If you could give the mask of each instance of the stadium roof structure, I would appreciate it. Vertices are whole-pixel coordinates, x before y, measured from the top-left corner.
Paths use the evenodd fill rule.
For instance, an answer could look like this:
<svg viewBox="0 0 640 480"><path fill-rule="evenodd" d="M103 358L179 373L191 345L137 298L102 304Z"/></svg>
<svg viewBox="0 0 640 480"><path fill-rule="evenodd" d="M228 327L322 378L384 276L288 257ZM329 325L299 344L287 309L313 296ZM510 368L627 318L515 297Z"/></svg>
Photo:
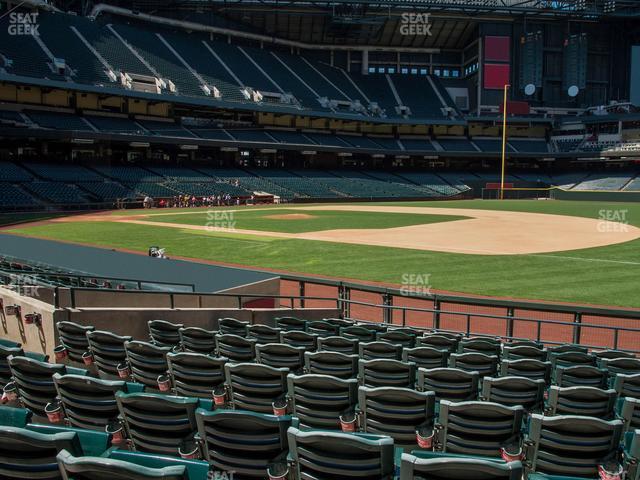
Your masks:
<svg viewBox="0 0 640 480"><path fill-rule="evenodd" d="M524 14L546 16L568 16L592 18L599 18L605 16L640 16L640 3L636 0L194 0L186 0L121 2L117 0L103 2L124 6L133 3L139 10L161 8L184 9L201 9L208 5L223 4L227 7L241 5L246 8L252 5L276 5L280 8L295 7L332 7L365 5L374 9L405 9L418 10L425 9L435 12L458 12L466 14L504 14L509 15Z"/></svg>

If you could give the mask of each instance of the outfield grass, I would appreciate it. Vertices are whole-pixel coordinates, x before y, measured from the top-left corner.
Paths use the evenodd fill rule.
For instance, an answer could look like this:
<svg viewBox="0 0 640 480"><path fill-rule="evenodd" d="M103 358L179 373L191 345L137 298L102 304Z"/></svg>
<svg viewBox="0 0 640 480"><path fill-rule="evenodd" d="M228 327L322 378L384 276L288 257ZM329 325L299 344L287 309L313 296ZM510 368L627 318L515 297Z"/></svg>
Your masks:
<svg viewBox="0 0 640 480"><path fill-rule="evenodd" d="M401 284L403 274L429 274L433 289L487 295L632 307L640 307L640 240L604 247L536 255L468 255L290 239L284 239L121 223L78 222L17 228L10 230L17 233L97 245L146 251L149 245L157 244L166 248L169 255L189 257L297 272ZM456 208L474 208L544 213L596 218L615 212L625 211L626 222L640 227L640 204L552 201L459 201L455 202L413 202L405 205ZM275 207L281 214L287 207Z"/></svg>
<svg viewBox="0 0 640 480"><path fill-rule="evenodd" d="M275 210L271 209L259 209L255 210L245 209L229 212L223 210L215 212L200 210L192 213L160 214L147 215L146 220L160 222L192 225L232 227L239 230L253 230L292 233L298 233L339 229L374 229L400 227L414 225L444 222L470 218L463 216L431 215L395 213L381 213L338 211L303 211L284 208ZM281 216L296 215L302 215L306 218L281 218Z"/></svg>

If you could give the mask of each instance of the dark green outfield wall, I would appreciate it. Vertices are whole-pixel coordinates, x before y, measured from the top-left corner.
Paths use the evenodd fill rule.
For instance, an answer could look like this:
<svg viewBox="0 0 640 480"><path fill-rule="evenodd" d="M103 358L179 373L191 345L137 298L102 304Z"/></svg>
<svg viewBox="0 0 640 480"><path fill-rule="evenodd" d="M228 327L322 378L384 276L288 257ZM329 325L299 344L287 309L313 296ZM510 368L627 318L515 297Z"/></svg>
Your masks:
<svg viewBox="0 0 640 480"><path fill-rule="evenodd" d="M636 192L626 192L620 191L616 192L582 191L570 191L558 189L553 189L551 192L551 197L560 200L576 200L593 201L616 202L640 202L640 191Z"/></svg>

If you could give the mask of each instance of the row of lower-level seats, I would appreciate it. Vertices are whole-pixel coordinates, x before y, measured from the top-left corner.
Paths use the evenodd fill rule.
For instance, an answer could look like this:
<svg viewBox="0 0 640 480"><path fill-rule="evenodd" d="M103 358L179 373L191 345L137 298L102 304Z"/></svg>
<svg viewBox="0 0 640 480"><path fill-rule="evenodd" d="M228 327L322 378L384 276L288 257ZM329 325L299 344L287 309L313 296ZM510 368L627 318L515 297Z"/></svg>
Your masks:
<svg viewBox="0 0 640 480"><path fill-rule="evenodd" d="M587 417L558 416L546 418L534 414L526 432L520 435L528 445L524 454L512 453L503 460L493 453L506 451L498 438L509 433L508 423L514 424L519 412L503 411L491 405L448 404L439 414L438 433L443 442L436 451L406 448L388 436L376 433L346 433L304 429L298 425L298 418L254 414L240 410L222 410L210 411L187 398L160 399L150 395L118 393L117 398L128 418L135 422L132 431L139 432L145 427L152 427L140 437L158 439L161 429L169 435L179 430L174 421L163 429L155 421L163 421L162 408L169 409L196 433L197 443L184 443L184 457L127 450L120 439L105 433L32 423L28 410L0 408L2 438L0 448L4 461L0 470L5 478L33 478L91 480L129 479L202 480L213 478L270 479L337 478L357 478L383 480L443 479L456 480L519 480L525 475L532 479L558 479L595 478L601 468L618 469L631 480L638 479L637 459L640 455L640 432L632 432L623 439L618 424ZM494 456L477 456L463 452L461 441L484 442L485 450ZM585 443L579 439L585 435L594 438L595 443ZM149 414L142 416L139 408L150 408ZM481 415L488 415L494 422L483 419ZM616 450L619 444L625 459ZM473 426L465 428L464 420ZM590 454L599 458L587 460Z"/></svg>
<svg viewBox="0 0 640 480"><path fill-rule="evenodd" d="M525 409L521 406L506 406L486 398L481 401L438 401L430 385L421 392L393 385L402 369L375 369L376 363L390 360L359 360L367 368L359 381L314 374L294 375L286 368L275 368L264 364L226 363L224 369L225 390L216 390L217 406L212 405L211 399L141 393L143 388L167 387L196 385L208 377L212 382L222 376L213 373L222 360L200 354L170 353L172 344L189 339L188 345L203 347L211 339L208 333L157 321L149 323L150 335L156 346L133 341L67 323L57 325L70 359L74 342L77 353L88 347L92 361L99 362L108 354L124 350L127 380L142 381L147 387L119 380L107 382L87 377L65 365L49 366L18 357L9 360L13 376L20 377L28 365L27 375L36 375L34 369L41 368L40 384L47 376L62 405L56 422L64 418L74 427L101 429L109 423L111 432L121 432L136 451L175 457L196 434L205 463L219 470L233 470L232 465L245 469L236 473L263 479L266 465L281 455L266 450L288 451L289 467L311 475L332 472L335 479L354 471L354 461L362 468L365 453L375 451L374 443L387 444L388 453L370 464L369 478L392 478L395 452L416 450L415 457L437 458L453 467L456 457L475 467L484 463L514 467L499 460L501 456L515 462L523 460L529 474L551 474L594 479L601 463L621 463L618 448L626 425L619 419L607 420L581 415L558 415L557 411L546 410L545 415L533 414L525 425ZM332 326L341 329L363 328L377 335L411 335L410 329L386 332L372 325L350 325L347 321L306 322L288 317L276 321L281 334L329 332ZM240 338L237 333L271 335L275 330L230 319L220 322L219 336ZM523 391L518 392L517 377L493 386L495 398L504 398L504 387L513 387L511 400L523 397ZM452 469L448 478L472 479L515 478L474 473ZM550 388L549 404L569 404L577 400L554 387ZM165 380L158 362L158 348L173 363L174 375ZM256 448L256 432L269 433L271 447ZM627 444L626 474L636 480L632 452ZM209 374L199 371L197 360L208 361ZM626 398L622 408L637 408L638 402ZM384 377L393 384L382 388L373 382ZM261 345L264 357L274 354L268 343ZM285 392L289 403L271 405ZM240 463L252 451L253 463ZM462 343L459 336L438 335ZM22 403L30 397L18 389ZM512 346L506 343L504 348L523 348L531 345ZM111 422L116 414L122 427ZM100 410L86 405L101 405ZM116 444L124 445L120 436ZM123 341L124 347L113 348Z"/></svg>

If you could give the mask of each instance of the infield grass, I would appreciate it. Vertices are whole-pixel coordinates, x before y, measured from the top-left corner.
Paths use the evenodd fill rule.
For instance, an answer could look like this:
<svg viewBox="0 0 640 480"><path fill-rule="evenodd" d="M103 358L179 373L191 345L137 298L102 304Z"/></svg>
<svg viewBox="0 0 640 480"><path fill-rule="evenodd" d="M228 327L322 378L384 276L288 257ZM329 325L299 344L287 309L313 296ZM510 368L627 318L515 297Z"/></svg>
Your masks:
<svg viewBox="0 0 640 480"><path fill-rule="evenodd" d="M275 209L245 209L237 211L205 211L201 210L192 213L166 214L156 214L148 215L145 220L190 225L213 226L218 225L228 227L231 223L236 230L253 230L292 233L298 233L339 229L374 229L400 227L414 225L444 222L470 218L465 216L452 216L397 213L378 213L351 211L305 211L283 208Z"/></svg>
<svg viewBox="0 0 640 480"><path fill-rule="evenodd" d="M433 288L437 290L506 297L632 307L640 307L640 240L610 246L545 254L521 255L469 255L291 239L270 238L222 232L212 232L144 225L106 222L75 222L21 227L9 230L16 233L88 244L137 250L145 253L150 245L162 245L170 256L181 256L303 274L307 273L359 280L377 281L399 285L404 274L428 274ZM579 216L597 219L616 211L632 225L640 226L640 203L618 203L552 201L483 201L411 202L389 204L398 205L505 210ZM200 221L203 211L175 216L177 222L187 224L186 217L193 216L193 221ZM270 209L279 214L287 211L287 207L274 207ZM308 220L285 220L287 224L303 223ZM152 220L167 221L163 214ZM117 214L148 213L127 211ZM421 216L423 224L430 215ZM305 212L316 216L318 211ZM373 228L385 228L381 223ZM379 213L369 213L375 218Z"/></svg>

